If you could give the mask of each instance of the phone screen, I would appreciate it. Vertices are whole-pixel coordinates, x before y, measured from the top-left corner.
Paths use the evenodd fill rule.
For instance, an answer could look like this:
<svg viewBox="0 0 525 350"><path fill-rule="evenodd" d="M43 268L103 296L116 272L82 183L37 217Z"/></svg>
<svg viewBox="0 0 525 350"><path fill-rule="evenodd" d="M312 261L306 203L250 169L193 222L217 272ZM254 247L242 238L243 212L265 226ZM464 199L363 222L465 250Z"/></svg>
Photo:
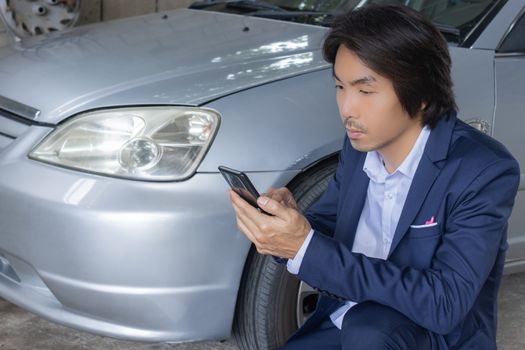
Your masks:
<svg viewBox="0 0 525 350"><path fill-rule="evenodd" d="M257 199L260 195L246 174L240 171L223 166L219 166L219 170L232 189L250 204L256 208L261 210L257 204Z"/></svg>

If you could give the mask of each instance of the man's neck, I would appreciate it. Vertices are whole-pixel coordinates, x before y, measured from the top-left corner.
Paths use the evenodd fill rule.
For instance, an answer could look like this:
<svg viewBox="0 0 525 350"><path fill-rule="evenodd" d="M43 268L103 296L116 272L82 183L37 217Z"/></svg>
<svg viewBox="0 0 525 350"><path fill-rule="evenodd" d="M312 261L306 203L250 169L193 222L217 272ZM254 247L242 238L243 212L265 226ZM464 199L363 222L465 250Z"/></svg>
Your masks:
<svg viewBox="0 0 525 350"><path fill-rule="evenodd" d="M414 146L423 127L420 123L416 123L405 131L393 142L381 149L377 150L382 157L386 171L390 174L396 171L397 168L402 164Z"/></svg>

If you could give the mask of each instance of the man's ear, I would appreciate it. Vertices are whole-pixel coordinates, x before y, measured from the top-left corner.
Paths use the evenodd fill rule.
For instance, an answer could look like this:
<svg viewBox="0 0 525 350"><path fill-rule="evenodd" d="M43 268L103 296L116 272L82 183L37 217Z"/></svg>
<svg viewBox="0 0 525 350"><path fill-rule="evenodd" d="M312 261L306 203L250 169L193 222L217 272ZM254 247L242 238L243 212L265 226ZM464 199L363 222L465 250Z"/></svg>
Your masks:
<svg viewBox="0 0 525 350"><path fill-rule="evenodd" d="M421 110L424 111L426 109L427 105L427 103L423 101L421 104Z"/></svg>

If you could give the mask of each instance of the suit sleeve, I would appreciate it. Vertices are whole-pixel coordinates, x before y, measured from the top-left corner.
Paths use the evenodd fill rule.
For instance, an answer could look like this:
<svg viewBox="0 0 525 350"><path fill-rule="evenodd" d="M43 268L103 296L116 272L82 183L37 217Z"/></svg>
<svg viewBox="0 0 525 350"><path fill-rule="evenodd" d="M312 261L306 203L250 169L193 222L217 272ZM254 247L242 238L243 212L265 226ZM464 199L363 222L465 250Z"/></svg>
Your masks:
<svg viewBox="0 0 525 350"><path fill-rule="evenodd" d="M307 209L304 215L314 230L325 235L332 237L334 234L336 222L339 199L343 173L344 161L348 151L349 145L348 138L345 137L342 149L339 155L339 161L336 172L329 182L325 191L318 201L312 205L309 209Z"/></svg>
<svg viewBox="0 0 525 350"><path fill-rule="evenodd" d="M348 247L330 237L315 233L305 254L298 277L312 286L354 302L373 301L392 307L405 315L418 324L436 333L445 334L449 332L464 318L471 308L492 269L505 233L519 183L519 168L516 161L505 159L488 166L481 173L463 192L448 213L441 243L434 255L431 266L427 269L417 269L405 266L401 267L390 261L367 257L361 254L353 253Z"/></svg>

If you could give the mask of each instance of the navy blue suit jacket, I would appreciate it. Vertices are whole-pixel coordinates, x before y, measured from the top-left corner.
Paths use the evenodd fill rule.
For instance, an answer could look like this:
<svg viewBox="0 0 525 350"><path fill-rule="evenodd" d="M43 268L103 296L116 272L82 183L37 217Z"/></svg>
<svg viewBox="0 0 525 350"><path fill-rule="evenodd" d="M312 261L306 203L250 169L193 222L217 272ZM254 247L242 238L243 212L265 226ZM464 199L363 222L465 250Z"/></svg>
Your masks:
<svg viewBox="0 0 525 350"><path fill-rule="evenodd" d="M495 349L497 296L507 247L506 238L507 223L518 187L520 174L518 163L501 144L457 119L455 112L451 112L432 129L403 208L387 260L372 258L351 251L358 223L365 201L369 179L362 169L366 153L354 150L346 137L336 173L322 197L305 214L315 232L302 262L298 277L321 292L316 311L298 332L300 334L313 327L341 305L341 300L349 300L357 302L372 301L394 308L421 326L435 333L439 349L456 348ZM411 225L422 225L433 216L437 225L424 228L412 228Z"/></svg>

